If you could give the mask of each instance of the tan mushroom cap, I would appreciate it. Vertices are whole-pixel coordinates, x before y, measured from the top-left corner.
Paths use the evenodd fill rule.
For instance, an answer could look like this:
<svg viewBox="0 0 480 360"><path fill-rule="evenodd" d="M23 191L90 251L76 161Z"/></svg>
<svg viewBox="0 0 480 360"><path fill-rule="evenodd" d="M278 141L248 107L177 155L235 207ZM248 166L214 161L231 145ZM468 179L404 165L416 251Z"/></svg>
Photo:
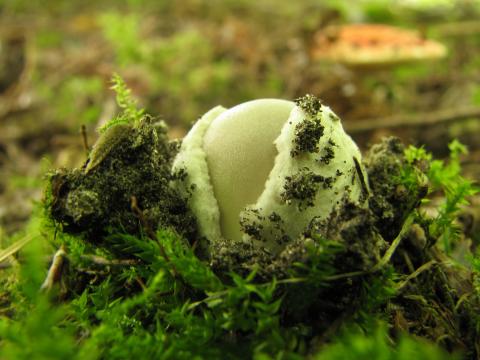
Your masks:
<svg viewBox="0 0 480 360"><path fill-rule="evenodd" d="M316 33L311 53L313 60L326 60L340 63L351 66L385 66L417 61L438 59L444 57L448 51L444 45L436 41L424 39L419 32L386 25L374 24L353 24L326 28Z"/></svg>

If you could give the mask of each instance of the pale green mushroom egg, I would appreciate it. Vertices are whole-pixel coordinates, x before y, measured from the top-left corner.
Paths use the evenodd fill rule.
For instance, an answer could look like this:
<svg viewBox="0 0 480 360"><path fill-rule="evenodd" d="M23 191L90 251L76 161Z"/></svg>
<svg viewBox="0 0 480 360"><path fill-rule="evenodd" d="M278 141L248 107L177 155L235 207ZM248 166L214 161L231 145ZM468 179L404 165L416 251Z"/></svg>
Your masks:
<svg viewBox="0 0 480 360"><path fill-rule="evenodd" d="M367 179L361 163L361 154L355 143L344 131L339 118L326 106L313 96L308 95L293 102L279 99L262 99L250 101L227 109L219 106L212 109L199 119L183 140L180 150L174 161L173 170L176 179L173 184L187 200L189 206L197 219L200 234L211 242L224 238L234 241L249 241L263 247L269 252L276 253L307 229L312 220L325 220L348 201L364 207L368 194Z"/></svg>

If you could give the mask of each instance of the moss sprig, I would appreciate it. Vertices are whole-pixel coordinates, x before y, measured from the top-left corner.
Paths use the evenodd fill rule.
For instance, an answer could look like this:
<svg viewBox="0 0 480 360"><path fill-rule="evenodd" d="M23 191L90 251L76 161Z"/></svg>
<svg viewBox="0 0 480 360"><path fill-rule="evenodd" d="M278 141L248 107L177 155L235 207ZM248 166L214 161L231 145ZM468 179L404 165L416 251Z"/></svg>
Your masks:
<svg viewBox="0 0 480 360"><path fill-rule="evenodd" d="M114 74L112 78L112 88L116 94L116 101L122 112L120 115L118 115L107 122L101 127L99 129L99 133L104 133L110 128L117 125L124 124L122 125L128 124L134 126L138 126L140 122L145 116L145 109L139 108L137 102L133 97L131 91L127 86L122 77L118 74Z"/></svg>
<svg viewBox="0 0 480 360"><path fill-rule="evenodd" d="M432 160L432 155L422 148L418 148L411 146L405 151L405 157L408 163L411 167L405 169L403 173L403 179L404 183L407 187L411 187L414 183L424 182L424 176L418 169L419 166L427 169L426 174L430 186L429 193L439 192L444 195L445 199L439 207L438 213L431 222L429 229L432 236L440 241L444 249L448 254L452 249L453 245L459 237L460 230L455 220L462 206L469 205L469 198L479 192L480 188L472 181L462 176L460 157L468 153L467 148L457 140L453 140L448 146L450 151L450 155L448 161L438 160Z"/></svg>

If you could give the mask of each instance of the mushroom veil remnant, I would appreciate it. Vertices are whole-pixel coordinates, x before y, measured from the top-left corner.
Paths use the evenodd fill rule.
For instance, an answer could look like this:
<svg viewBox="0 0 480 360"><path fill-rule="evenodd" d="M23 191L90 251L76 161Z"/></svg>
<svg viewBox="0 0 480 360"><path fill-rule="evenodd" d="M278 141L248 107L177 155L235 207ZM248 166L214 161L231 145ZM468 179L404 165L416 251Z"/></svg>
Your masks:
<svg viewBox="0 0 480 360"><path fill-rule="evenodd" d="M327 220L335 211L348 202L363 206L366 202L368 191L366 175L362 165L360 151L351 138L344 132L340 119L314 96L307 95L294 102L276 99L262 99L250 101L231 108L215 107L198 120L184 139L173 165L174 180L173 184L187 200L189 206L197 218L200 234L211 242L223 238L235 241L250 241L275 254L307 230L312 220L318 221Z"/></svg>

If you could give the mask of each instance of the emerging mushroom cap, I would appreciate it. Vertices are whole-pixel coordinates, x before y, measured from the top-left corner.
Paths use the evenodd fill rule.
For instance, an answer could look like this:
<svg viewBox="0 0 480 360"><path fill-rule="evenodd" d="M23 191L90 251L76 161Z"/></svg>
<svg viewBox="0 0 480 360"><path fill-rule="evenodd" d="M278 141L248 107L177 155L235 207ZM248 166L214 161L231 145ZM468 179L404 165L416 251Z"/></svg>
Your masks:
<svg viewBox="0 0 480 360"><path fill-rule="evenodd" d="M203 145L206 156L210 178L214 191L215 196L220 205L220 222L222 234L228 238L240 238L240 228L239 215L246 205L255 203L262 192L268 177L272 169L277 153L274 143L295 105L293 102L275 99L261 99L238 105L224 112L218 116L205 133Z"/></svg>
<svg viewBox="0 0 480 360"><path fill-rule="evenodd" d="M391 26L376 24L351 24L353 25L334 26L323 29L316 33L311 53L313 60L327 60L341 63L351 66L370 66L393 65L401 63L443 58L447 52L445 45L435 41L424 39L417 31L407 30Z"/></svg>
<svg viewBox="0 0 480 360"><path fill-rule="evenodd" d="M368 192L366 178L361 163L361 154L353 141L343 130L340 119L326 106L312 96L308 95L294 102L276 99L261 99L244 103L227 110L221 107L213 108L197 122L184 139L180 150L173 164L175 179L174 186L185 196L190 207L197 217L200 233L211 242L224 238L234 241L251 241L273 253L280 251L284 246L307 230L312 221L325 220L338 208L348 202L364 205Z"/></svg>

